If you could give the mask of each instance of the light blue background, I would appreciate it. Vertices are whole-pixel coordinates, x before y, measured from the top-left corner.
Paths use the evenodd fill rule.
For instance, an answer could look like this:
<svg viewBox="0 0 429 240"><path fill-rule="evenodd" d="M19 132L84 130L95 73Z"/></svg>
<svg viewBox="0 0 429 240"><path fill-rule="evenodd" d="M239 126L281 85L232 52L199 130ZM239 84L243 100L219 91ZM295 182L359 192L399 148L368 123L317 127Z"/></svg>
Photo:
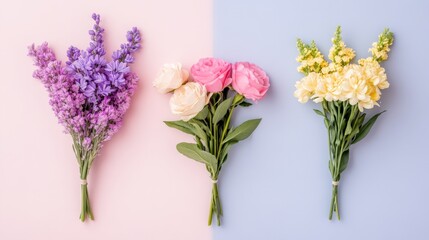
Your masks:
<svg viewBox="0 0 429 240"><path fill-rule="evenodd" d="M271 78L271 88L266 98L251 108L239 112L235 119L236 123L255 117L263 117L262 123L250 139L234 147L220 176L220 192L224 210L223 226L214 228L214 239L224 240L329 239L365 240L372 239L408 239L419 240L429 239L429 160L428 156L429 122L428 100L429 88L428 67L429 41L429 1L384 1L366 0L355 1L313 0L308 1L240 0L214 0L214 55L230 61L251 61L264 68ZM301 104L293 97L294 83L303 76L296 71L296 38L300 37L307 42L314 39L326 56L331 45L330 41L337 25L341 25L343 29L343 38L348 46L355 49L359 58L369 56L368 49L385 27L389 27L395 34L395 42L388 61L383 63L392 87L382 92L381 107L367 112L371 115L385 109L389 110L381 116L367 138L352 147L349 168L343 173L340 187L340 209L342 216L341 222L327 220L331 193L331 180L328 168L327 136L322 119L311 110L319 106L313 103Z"/></svg>

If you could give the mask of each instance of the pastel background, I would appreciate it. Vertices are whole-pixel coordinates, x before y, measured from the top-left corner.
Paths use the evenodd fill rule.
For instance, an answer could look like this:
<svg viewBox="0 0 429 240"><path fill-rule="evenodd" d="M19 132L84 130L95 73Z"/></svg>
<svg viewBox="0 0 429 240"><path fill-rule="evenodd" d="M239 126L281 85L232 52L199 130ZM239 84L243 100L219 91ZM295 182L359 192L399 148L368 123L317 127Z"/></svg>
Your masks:
<svg viewBox="0 0 429 240"><path fill-rule="evenodd" d="M90 1L86 0L68 1L47 0L31 1L18 0L2 3L0 10L0 50L1 54L0 121L0 240L68 240L165 239L202 240L211 238L211 229L206 226L211 184L204 167L179 155L175 149L176 142L188 140L187 136L165 126L161 120L175 119L169 112L168 96L159 94L152 88L151 83L164 62L180 61L188 67L202 56L212 55L212 6L210 1L190 0L173 1L161 0ZM125 33L135 25L143 32L143 50L137 54L137 60L131 69L137 72L141 80L122 128L104 148L93 166L88 180L92 207L96 220L92 222L81 223L78 218L80 211L80 187L78 167L71 148L71 138L63 133L48 103L48 96L42 84L32 77L32 60L26 56L28 44L48 41L62 60L69 45L73 44L84 49L89 43L88 30L94 25L90 15L94 12L101 14L101 23L105 30L106 47L109 53L116 49L126 40Z"/></svg>
<svg viewBox="0 0 429 240"><path fill-rule="evenodd" d="M429 127L429 115L426 97L429 86L427 70L429 7L428 1L372 0L350 1L329 0L281 1L216 0L214 6L214 55L231 61L250 60L262 66L271 76L272 86L267 98L248 111L240 111L237 121L258 116L263 117L263 121L251 139L232 150L228 165L223 168L220 178L221 195L225 214L223 228L214 228L214 239L225 240L248 239L256 240L261 239L279 240L284 239L332 240L336 239L359 240L366 239L376 240L385 239L396 240L409 239L420 240L429 239L429 173L429 163L427 155ZM331 40L337 24L343 27L343 38L347 45L355 49L359 58L368 56L368 49L385 27L389 27L395 34L395 42L388 61L384 63L391 87L383 92L380 108L369 111L371 115L382 110L386 110L365 140L352 147L349 166L342 176L340 187L340 210L342 214L341 222L328 220L329 203L331 195L331 180L328 168L328 156L327 135L321 118L311 110L319 106L315 104L301 104L293 97L294 83L303 76L296 71L296 37L308 42L314 39L326 55L331 45Z"/></svg>
<svg viewBox="0 0 429 240"><path fill-rule="evenodd" d="M0 240L48 239L120 239L177 240L344 239L403 239L424 240L429 238L428 218L429 214L429 164L426 154L429 116L425 96L429 86L426 66L429 2L416 0L407 2L398 0L324 1L189 0L56 1L52 0L26 1L3 1L0 10L0 68L2 72L0 91ZM71 138L64 134L48 104L48 97L41 83L31 77L33 68L31 59L26 56L26 47L32 43L49 42L59 57L64 58L66 49L72 44L82 48L87 46L92 12L101 13L108 53L117 48L125 39L125 31L136 25L144 35L143 48L132 68L142 78L123 127L104 148L92 169L89 179L90 194L96 221L81 223L78 219L80 208L80 193L78 169L71 147ZM192 140L186 135L164 126L162 120L174 119L168 108L168 96L159 94L150 85L162 63L179 61L188 67L201 57L212 55L231 61L251 61L263 67L271 77L272 88L265 99L246 111L238 111L235 123L254 117L263 117L263 121L252 137L233 149L220 177L220 194L224 209L223 226L210 228L206 226L211 184L204 166L179 155L175 149L176 142ZM332 35L337 25L342 25L345 43L356 50L359 58L367 56L367 50L385 26L395 32L395 41L389 60L384 64L392 87L383 92L381 107L368 113L372 114L387 109L366 139L352 148L351 161L340 183L340 198L341 222L327 220L331 190L327 159L326 133L321 119L313 113L314 104L300 105L292 95L295 81L302 77L297 71L295 40L298 36L305 41L316 40L323 52L328 52Z"/></svg>

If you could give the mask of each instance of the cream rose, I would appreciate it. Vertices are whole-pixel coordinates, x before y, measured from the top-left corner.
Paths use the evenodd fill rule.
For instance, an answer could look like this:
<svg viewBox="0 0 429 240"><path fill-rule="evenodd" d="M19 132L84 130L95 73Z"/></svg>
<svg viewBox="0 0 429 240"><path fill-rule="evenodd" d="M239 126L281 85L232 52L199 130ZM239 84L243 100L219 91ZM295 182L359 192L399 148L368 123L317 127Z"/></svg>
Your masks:
<svg viewBox="0 0 429 240"><path fill-rule="evenodd" d="M207 103L208 98L206 88L200 84L195 82L189 82L175 90L173 95L170 100L170 106L172 113L180 116L183 121L188 121L197 115L204 107Z"/></svg>
<svg viewBox="0 0 429 240"><path fill-rule="evenodd" d="M182 70L182 66L179 62L175 64L164 64L164 65L161 71L153 83L153 86L161 93L167 93L172 91L180 87L184 83L186 82L189 76L189 72L187 70L183 69Z"/></svg>

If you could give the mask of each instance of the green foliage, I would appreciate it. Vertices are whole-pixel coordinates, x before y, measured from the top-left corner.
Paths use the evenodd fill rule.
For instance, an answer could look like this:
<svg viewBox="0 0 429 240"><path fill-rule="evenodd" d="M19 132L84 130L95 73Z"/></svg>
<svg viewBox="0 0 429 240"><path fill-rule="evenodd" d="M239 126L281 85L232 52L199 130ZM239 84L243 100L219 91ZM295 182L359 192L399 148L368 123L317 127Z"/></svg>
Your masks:
<svg viewBox="0 0 429 240"><path fill-rule="evenodd" d="M262 119L253 119L245 122L240 125L232 130L223 141L225 143L232 140L233 141L241 141L249 137L257 127Z"/></svg>
<svg viewBox="0 0 429 240"><path fill-rule="evenodd" d="M349 159L349 150L348 150L344 152L343 152L341 160L339 172L341 173L345 170L348 165Z"/></svg>
<svg viewBox="0 0 429 240"><path fill-rule="evenodd" d="M199 149L197 145L196 144L186 143L182 142L184 143L178 143L176 147L179 152L184 155L194 160L199 162L204 163L214 169L215 169L217 165L217 161L215 156L209 152Z"/></svg>
<svg viewBox="0 0 429 240"><path fill-rule="evenodd" d="M332 102L323 101L322 104L323 112L315 109L315 113L324 117L324 122L328 132L328 140L330 157L329 166L333 179L339 179L341 174L347 167L349 159L349 153L350 145L357 143L367 135L378 118L383 112L376 114L365 123L364 122L366 114L359 111L357 105L351 105L347 102L338 101Z"/></svg>
<svg viewBox="0 0 429 240"><path fill-rule="evenodd" d="M185 122L181 120L178 121L164 121L165 124L170 127L175 128L185 133L193 135L195 134L193 130L192 124L191 126L188 122Z"/></svg>
<svg viewBox="0 0 429 240"><path fill-rule="evenodd" d="M208 106L205 106L202 111L201 111L193 118L199 120L203 120L207 118L208 114Z"/></svg>
<svg viewBox="0 0 429 240"><path fill-rule="evenodd" d="M317 109L313 109L314 112L319 115L323 117L325 117L324 113Z"/></svg>
<svg viewBox="0 0 429 240"><path fill-rule="evenodd" d="M254 104L244 101L242 101L239 105L239 106L246 107L252 106Z"/></svg>
<svg viewBox="0 0 429 240"><path fill-rule="evenodd" d="M358 142L367 136L367 135L378 118L381 114L385 112L386 111L384 111L375 115L371 118L364 124L359 127L359 131L358 133L352 142L352 144L354 144Z"/></svg>
<svg viewBox="0 0 429 240"><path fill-rule="evenodd" d="M194 136L196 143L179 143L176 148L182 154L194 160L205 164L207 169L210 173L212 180L217 181L222 165L227 159L228 153L232 146L247 138L252 134L259 124L262 119L257 119L249 120L234 128L230 126L232 117L234 110L237 106L247 107L253 104L246 102L244 96L237 94L233 97L227 97L228 93L228 88L223 91L213 94L208 105L192 119L187 122L183 121L165 121L164 123L168 126L179 130L183 132ZM212 215L216 214L219 225L222 211L217 189L217 185L214 181L213 196L209 218L209 226L212 221Z"/></svg>
<svg viewBox="0 0 429 240"><path fill-rule="evenodd" d="M213 117L213 124L216 124L224 118L228 111L232 103L233 99L232 97L230 98L228 98L222 102L221 102L217 108Z"/></svg>

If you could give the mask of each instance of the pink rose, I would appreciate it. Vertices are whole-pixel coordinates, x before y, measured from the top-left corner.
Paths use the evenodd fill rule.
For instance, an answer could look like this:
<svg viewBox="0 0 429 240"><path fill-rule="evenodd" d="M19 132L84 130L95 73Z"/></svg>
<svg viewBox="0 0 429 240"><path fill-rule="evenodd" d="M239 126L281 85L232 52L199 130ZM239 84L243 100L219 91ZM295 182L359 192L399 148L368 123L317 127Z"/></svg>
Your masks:
<svg viewBox="0 0 429 240"><path fill-rule="evenodd" d="M238 62L233 65L232 74L232 85L235 91L249 99L252 99L253 101L257 101L263 98L270 86L269 79L265 72L259 67L254 64L246 62Z"/></svg>
<svg viewBox="0 0 429 240"><path fill-rule="evenodd" d="M230 76L231 72L231 64L221 59L211 58L202 58L198 62L192 66L190 71L194 81L199 83L206 87L208 92L219 92L229 85L230 85L232 80Z"/></svg>

